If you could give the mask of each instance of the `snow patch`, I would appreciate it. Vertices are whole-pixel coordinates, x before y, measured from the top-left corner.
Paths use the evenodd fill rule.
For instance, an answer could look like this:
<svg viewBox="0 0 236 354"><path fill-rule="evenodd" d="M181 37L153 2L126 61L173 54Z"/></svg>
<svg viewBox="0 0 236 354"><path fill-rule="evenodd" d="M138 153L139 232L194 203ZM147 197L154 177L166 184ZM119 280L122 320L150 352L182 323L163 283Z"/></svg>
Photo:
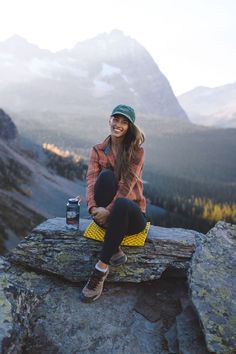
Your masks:
<svg viewBox="0 0 236 354"><path fill-rule="evenodd" d="M126 75L123 74L121 75L124 80L128 83L129 81Z"/></svg>
<svg viewBox="0 0 236 354"><path fill-rule="evenodd" d="M80 77L86 77L88 76L88 72L77 67L72 67L71 64L67 65L66 64L55 61L43 60L36 58L34 58L31 62L29 68L32 73L42 77L52 78L56 79L55 78L56 73L59 76L56 78L60 78L60 74L63 74L63 76L66 74L73 76Z"/></svg>
<svg viewBox="0 0 236 354"><path fill-rule="evenodd" d="M121 69L117 67L109 65L110 64L103 63L101 72L100 72L99 76L103 77L112 76L116 74L120 74L121 73Z"/></svg>
<svg viewBox="0 0 236 354"><path fill-rule="evenodd" d="M134 90L131 86L129 89L135 96L138 96L138 94L135 90L135 88Z"/></svg>
<svg viewBox="0 0 236 354"><path fill-rule="evenodd" d="M5 53L0 53L0 60L2 65L5 66L13 66L15 64L15 60L13 56L13 55Z"/></svg>
<svg viewBox="0 0 236 354"><path fill-rule="evenodd" d="M101 97L109 93L115 88L106 82L98 79L95 79L93 83L95 87L94 90L94 95L97 97Z"/></svg>

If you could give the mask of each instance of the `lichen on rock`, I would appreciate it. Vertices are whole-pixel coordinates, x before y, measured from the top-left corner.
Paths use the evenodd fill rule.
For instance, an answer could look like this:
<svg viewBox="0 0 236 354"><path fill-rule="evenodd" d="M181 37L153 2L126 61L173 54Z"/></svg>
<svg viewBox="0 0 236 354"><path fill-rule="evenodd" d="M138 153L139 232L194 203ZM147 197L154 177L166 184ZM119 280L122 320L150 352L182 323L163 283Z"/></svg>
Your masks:
<svg viewBox="0 0 236 354"><path fill-rule="evenodd" d="M189 276L189 281L191 292L192 301L199 315L204 331L208 349L212 352L223 354L232 353L236 353L236 225L226 223L221 221L216 224L215 227L208 232L202 245L195 253L192 258L191 270Z"/></svg>

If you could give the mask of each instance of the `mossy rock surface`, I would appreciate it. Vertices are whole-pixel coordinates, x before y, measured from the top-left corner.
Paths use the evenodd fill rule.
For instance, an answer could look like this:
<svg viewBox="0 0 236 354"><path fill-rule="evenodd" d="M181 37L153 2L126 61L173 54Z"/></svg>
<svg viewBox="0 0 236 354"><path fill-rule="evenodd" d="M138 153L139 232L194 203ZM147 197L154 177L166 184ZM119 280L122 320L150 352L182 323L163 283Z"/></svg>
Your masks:
<svg viewBox="0 0 236 354"><path fill-rule="evenodd" d="M83 237L84 231L92 220L80 219L80 228L77 232L68 229L64 218L59 218L49 219L38 226L22 241L18 245L7 257L11 262L20 264L42 272L48 272L52 274L57 275L73 282L86 281L99 257L102 247L102 243ZM133 282L138 283L144 281L159 279L164 271L171 268L177 271L182 271L187 272L191 258L197 244L196 240L204 236L196 231L178 228L168 228L153 226L151 225L144 247L122 247L128 257L128 261L125 265L114 268L111 267L107 281L116 282Z"/></svg>
<svg viewBox="0 0 236 354"><path fill-rule="evenodd" d="M211 352L225 354L230 353L236 353L236 225L226 223L221 221L216 224L214 228L207 233L205 240L202 245L198 247L192 259L191 270L189 277L192 299L194 305L200 317L205 334L208 348Z"/></svg>

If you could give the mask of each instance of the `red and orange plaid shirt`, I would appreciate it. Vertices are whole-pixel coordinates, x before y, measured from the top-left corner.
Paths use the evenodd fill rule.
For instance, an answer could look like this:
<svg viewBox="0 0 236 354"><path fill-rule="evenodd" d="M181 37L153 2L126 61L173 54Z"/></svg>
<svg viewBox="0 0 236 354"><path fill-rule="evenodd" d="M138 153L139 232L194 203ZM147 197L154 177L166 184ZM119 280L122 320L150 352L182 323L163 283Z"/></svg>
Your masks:
<svg viewBox="0 0 236 354"><path fill-rule="evenodd" d="M102 143L96 145L91 149L90 158L87 174L87 186L86 195L88 210L90 211L91 208L97 206L94 197L94 186L97 178L101 170L107 168L114 168L115 162L115 158L111 146L111 140L109 135ZM127 198L136 202L140 206L141 211L145 213L146 209L146 200L143 194L142 172L144 161L144 151L142 147L140 147L137 153L136 161L132 163L132 169L136 176L124 179L122 177L118 183L118 187L117 192L111 203L105 208L110 211L113 205L115 200L122 197Z"/></svg>

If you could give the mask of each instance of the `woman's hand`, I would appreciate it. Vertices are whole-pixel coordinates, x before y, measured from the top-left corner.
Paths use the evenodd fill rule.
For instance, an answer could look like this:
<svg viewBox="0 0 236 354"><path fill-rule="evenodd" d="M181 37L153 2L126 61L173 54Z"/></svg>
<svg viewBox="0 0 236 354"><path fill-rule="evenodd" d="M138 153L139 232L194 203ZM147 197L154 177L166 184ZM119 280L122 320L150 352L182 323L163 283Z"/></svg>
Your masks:
<svg viewBox="0 0 236 354"><path fill-rule="evenodd" d="M109 214L110 216L110 212L106 209L102 207L93 207L91 210L91 214L95 222L96 222L101 226L106 224L108 220Z"/></svg>

